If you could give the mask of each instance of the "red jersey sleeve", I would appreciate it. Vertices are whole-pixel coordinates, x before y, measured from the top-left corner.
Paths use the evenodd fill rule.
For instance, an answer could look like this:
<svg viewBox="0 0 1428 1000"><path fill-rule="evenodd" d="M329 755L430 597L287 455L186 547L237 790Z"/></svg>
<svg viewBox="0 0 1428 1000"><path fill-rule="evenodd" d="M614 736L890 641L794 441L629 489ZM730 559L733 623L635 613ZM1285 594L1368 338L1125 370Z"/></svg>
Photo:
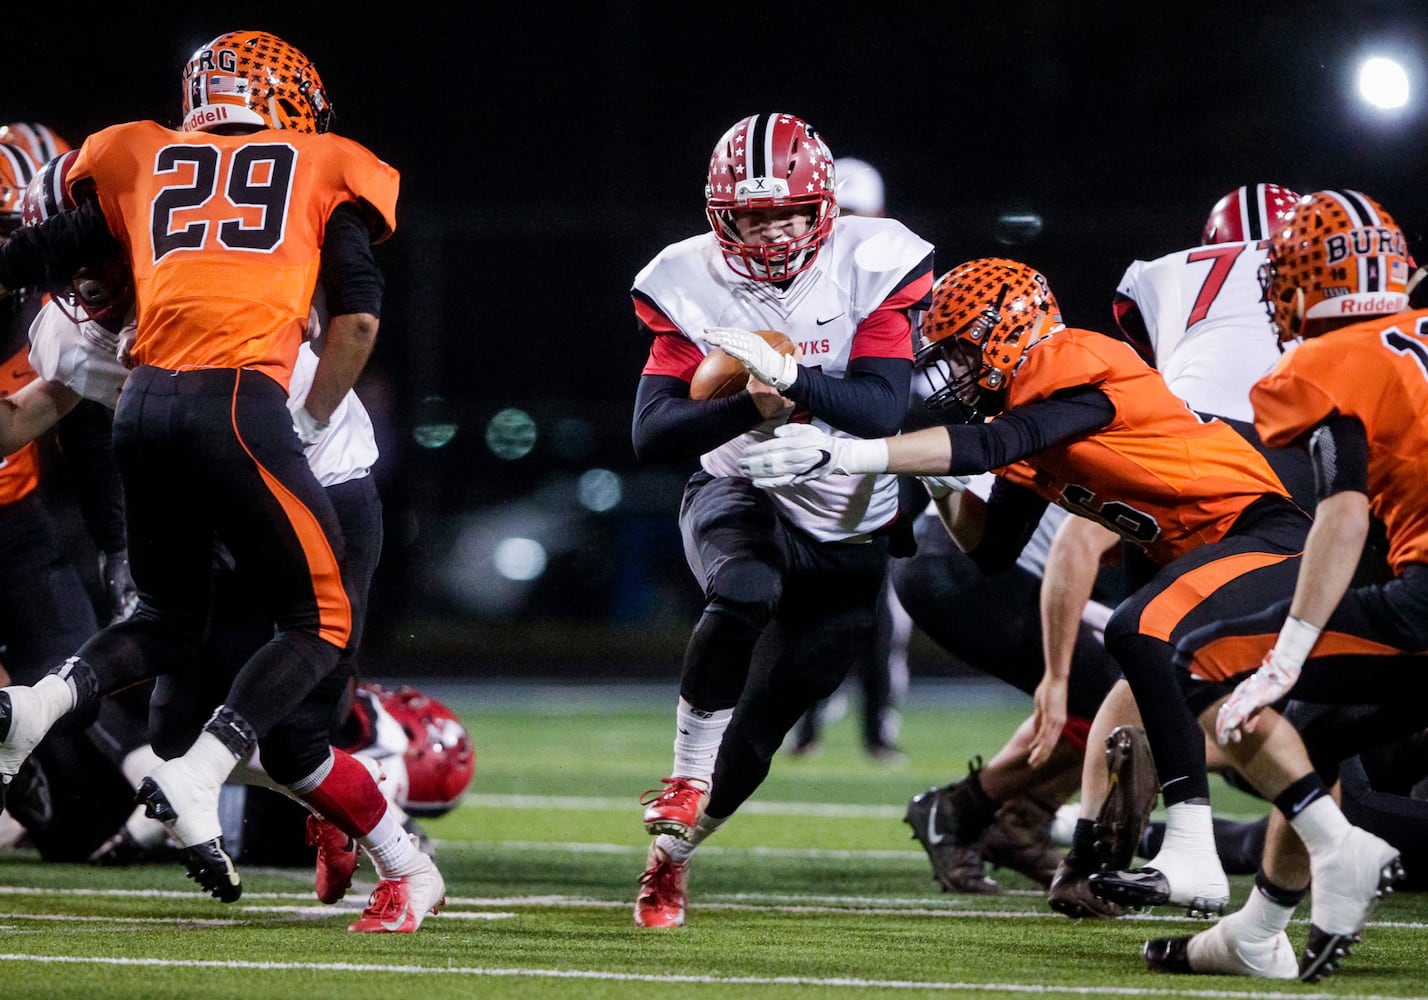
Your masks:
<svg viewBox="0 0 1428 1000"><path fill-rule="evenodd" d="M890 358L912 360L912 347L910 310L924 308L929 302L933 282L932 265L930 256L911 272L857 328L850 350L850 360L862 357Z"/></svg>
<svg viewBox="0 0 1428 1000"><path fill-rule="evenodd" d="M648 299L637 294L633 297L636 315L642 327L654 334L648 358L641 375L659 375L676 377L687 382L692 380L694 373L704 356L697 346L686 337L673 322Z"/></svg>

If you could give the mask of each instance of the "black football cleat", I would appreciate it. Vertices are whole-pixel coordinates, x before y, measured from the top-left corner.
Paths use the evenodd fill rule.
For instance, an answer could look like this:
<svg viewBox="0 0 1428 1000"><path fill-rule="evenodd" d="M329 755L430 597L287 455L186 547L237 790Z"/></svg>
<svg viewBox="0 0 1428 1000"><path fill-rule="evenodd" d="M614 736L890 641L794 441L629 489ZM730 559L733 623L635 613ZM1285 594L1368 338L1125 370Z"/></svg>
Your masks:
<svg viewBox="0 0 1428 1000"><path fill-rule="evenodd" d="M1190 974L1194 972L1189 963L1187 949L1190 936L1181 936L1148 940L1143 947L1142 956L1149 971L1177 974Z"/></svg>
<svg viewBox="0 0 1428 1000"><path fill-rule="evenodd" d="M188 875L214 897L228 904L240 898L242 892L239 875L220 837L191 845L180 845L179 853L188 871ZM152 778L146 777L141 782L136 795L136 802L145 807L145 815L164 824L171 834L178 815L165 793Z"/></svg>

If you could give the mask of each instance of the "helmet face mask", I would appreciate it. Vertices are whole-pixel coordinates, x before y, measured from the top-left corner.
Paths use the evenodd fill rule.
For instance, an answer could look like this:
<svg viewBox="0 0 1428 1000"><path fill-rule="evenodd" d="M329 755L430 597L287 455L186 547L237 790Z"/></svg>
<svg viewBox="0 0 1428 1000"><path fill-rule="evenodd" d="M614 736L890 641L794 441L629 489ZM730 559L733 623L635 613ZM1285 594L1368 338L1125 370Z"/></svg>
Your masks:
<svg viewBox="0 0 1428 1000"><path fill-rule="evenodd" d="M919 332L924 343L915 356L915 367L936 387L926 398L927 405L936 410L957 404L985 417L1002 411L1007 391L1028 347L1062 327L1059 308L1043 275L1024 264L1001 258L985 258L966 262L943 275L934 286L932 305L923 316Z"/></svg>
<svg viewBox="0 0 1428 1000"><path fill-rule="evenodd" d="M1226 194L1214 205L1204 227L1201 240L1202 245L1269 239L1288 218L1299 200L1299 195L1289 189L1273 184L1243 185Z"/></svg>
<svg viewBox="0 0 1428 1000"><path fill-rule="evenodd" d="M807 123L789 114L753 115L734 125L717 143L711 157L705 191L706 212L712 231L729 267L740 276L754 281L781 282L790 279L811 265L831 232L837 209L834 193L833 161L826 145ZM780 220L787 223L782 227L768 223Z"/></svg>
<svg viewBox="0 0 1428 1000"><path fill-rule="evenodd" d="M236 31L223 34L196 50L183 70L182 130L187 131L210 131L232 126L251 126L311 133L325 132L330 128L332 110L316 68L299 50L270 33L257 31Z"/></svg>
<svg viewBox="0 0 1428 1000"><path fill-rule="evenodd" d="M1392 217L1371 198L1356 191L1327 189L1301 199L1291 216L1271 240L1266 264L1261 267L1260 281L1266 307L1282 343L1320 334L1328 329L1370 317L1395 313L1408 308L1409 257L1404 235Z"/></svg>

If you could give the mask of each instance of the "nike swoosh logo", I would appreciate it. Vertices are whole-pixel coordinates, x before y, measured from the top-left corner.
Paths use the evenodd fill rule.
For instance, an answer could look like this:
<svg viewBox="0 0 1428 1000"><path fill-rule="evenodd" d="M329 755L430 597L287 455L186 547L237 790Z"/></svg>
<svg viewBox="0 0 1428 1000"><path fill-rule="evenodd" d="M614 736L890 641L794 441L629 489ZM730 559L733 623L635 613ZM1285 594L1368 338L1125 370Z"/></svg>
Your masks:
<svg viewBox="0 0 1428 1000"><path fill-rule="evenodd" d="M832 317L825 319L816 319L816 325L821 326L831 322L841 317L844 313L840 313Z"/></svg>
<svg viewBox="0 0 1428 1000"><path fill-rule="evenodd" d="M927 840L929 845L935 845L939 844L946 839L946 835L939 834L937 830L936 813L936 808L929 810L927 826Z"/></svg>
<svg viewBox="0 0 1428 1000"><path fill-rule="evenodd" d="M831 460L831 453L826 450L820 449L820 459L809 467L805 472L812 472L828 464Z"/></svg>
<svg viewBox="0 0 1428 1000"><path fill-rule="evenodd" d="M409 908L409 904L404 904L401 910L395 919L390 920L386 919L382 919L382 925L388 932L399 932L402 928L406 920Z"/></svg>

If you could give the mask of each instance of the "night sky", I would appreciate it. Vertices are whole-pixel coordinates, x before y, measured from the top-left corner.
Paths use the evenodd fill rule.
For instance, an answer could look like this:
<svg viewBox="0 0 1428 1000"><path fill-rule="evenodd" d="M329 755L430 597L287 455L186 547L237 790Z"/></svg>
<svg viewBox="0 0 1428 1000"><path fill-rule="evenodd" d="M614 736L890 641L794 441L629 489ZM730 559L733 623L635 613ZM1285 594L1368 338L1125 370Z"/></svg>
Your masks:
<svg viewBox="0 0 1428 1000"><path fill-rule="evenodd" d="M811 121L836 154L862 157L883 170L890 212L936 245L938 273L971 256L1015 255L1045 272L1071 325L1109 329L1113 287L1127 263L1195 244L1211 204L1237 184L1270 181L1301 191L1348 186L1374 195L1400 222L1414 248L1428 223L1428 117L1421 91L1428 86L1428 16L1422 3L963 3L536 3L427 6L423 3L242 5L234 17L203 4L145 4L87 20L32 4L8 14L0 119L43 121L74 140L115 120L178 121L180 65L197 45L230 28L263 28L302 48L319 67L336 110L336 130L362 142L403 171L398 235L378 252L388 278L387 304L369 391L389 424L387 480L420 483L436 506L463 507L532 491L561 463L630 469L629 409L646 346L635 331L627 292L635 272L667 243L703 230L702 175L715 139L745 114L785 110ZM526 464L492 464L478 433L493 411L519 405L545 421L578 416L590 439L573 451L537 450ZM1356 60L1370 51L1404 58L1419 94L1406 112L1367 114L1351 90ZM427 396L463 429L442 455L412 454L409 427ZM1037 213L1044 226L1032 239L1011 239L995 222L1005 212Z"/></svg>

